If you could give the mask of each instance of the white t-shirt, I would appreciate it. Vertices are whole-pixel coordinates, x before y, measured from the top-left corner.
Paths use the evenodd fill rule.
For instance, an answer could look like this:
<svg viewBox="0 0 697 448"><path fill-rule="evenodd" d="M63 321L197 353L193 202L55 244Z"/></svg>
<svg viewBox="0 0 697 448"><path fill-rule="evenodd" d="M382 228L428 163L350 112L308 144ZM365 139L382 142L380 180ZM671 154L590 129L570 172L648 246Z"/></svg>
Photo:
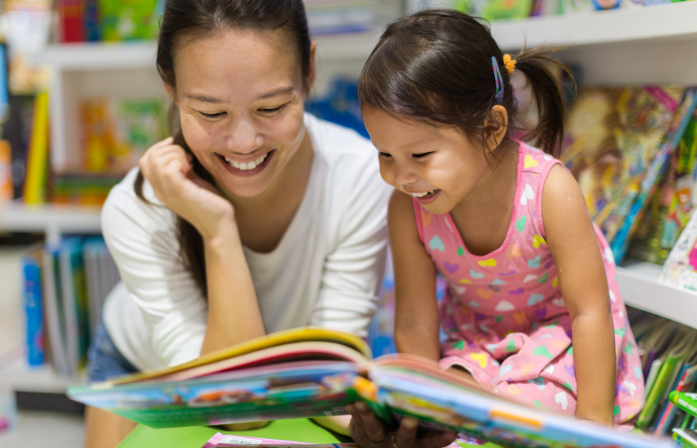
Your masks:
<svg viewBox="0 0 697 448"><path fill-rule="evenodd" d="M305 114L305 124L311 137L315 155L306 192L298 210L277 248L268 254L256 253L245 247L244 252L252 277L266 331L271 332L307 325L327 327L366 336L370 319L376 308L376 292L383 273L387 241L386 208L391 189L380 177L376 150L370 143L355 132ZM205 333L207 317L207 301L180 259L175 214L166 207L147 205L135 195L133 184L138 172L136 167L112 190L102 210L102 230L111 253L117 263L122 280L106 300L103 316L108 333L121 353L138 369L145 370L187 362L199 356ZM160 205L149 183L144 182L143 193L148 200Z"/></svg>

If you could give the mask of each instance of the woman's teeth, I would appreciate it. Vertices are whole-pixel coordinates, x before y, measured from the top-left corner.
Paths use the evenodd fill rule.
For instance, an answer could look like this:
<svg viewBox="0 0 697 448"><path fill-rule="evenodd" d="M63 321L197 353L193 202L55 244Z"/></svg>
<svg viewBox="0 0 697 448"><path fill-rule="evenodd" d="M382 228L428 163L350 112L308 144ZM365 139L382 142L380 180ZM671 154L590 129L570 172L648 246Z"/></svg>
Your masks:
<svg viewBox="0 0 697 448"><path fill-rule="evenodd" d="M239 163L226 157L223 158L227 163L237 169L242 170L251 170L255 168L263 162L267 158L269 153L266 153L257 159L251 162L245 163Z"/></svg>
<svg viewBox="0 0 697 448"><path fill-rule="evenodd" d="M422 198L434 194L437 190L438 189L430 191L421 193L411 193L411 195L415 198Z"/></svg>

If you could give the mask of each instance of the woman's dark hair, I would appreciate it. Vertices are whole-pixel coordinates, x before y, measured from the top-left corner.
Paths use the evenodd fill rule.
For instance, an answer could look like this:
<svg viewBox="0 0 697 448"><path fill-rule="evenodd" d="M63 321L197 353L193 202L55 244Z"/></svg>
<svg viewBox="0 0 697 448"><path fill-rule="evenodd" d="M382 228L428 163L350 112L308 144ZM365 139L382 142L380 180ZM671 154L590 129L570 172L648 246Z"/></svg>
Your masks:
<svg viewBox="0 0 697 448"><path fill-rule="evenodd" d="M229 29L244 29L260 31L283 29L290 38L298 52L303 79L306 80L310 69L310 53L311 47L305 10L302 0L166 0L158 42L156 65L163 82L175 89L176 85L174 60L179 42L187 34L194 33L202 35L211 34ZM206 298L207 289L204 250L202 237L193 225L178 216L178 239L180 246L180 255ZM175 133L173 144L181 146L185 151L193 156L193 169L202 179L212 182L212 177L191 152L178 125L173 125ZM143 194L144 176L140 171L134 184L135 192L140 199L148 203ZM174 108L170 114L170 121L178 124L178 113Z"/></svg>
<svg viewBox="0 0 697 448"><path fill-rule="evenodd" d="M481 20L453 10L425 10L395 21L386 28L361 73L358 86L360 107L370 106L394 116L400 116L438 126L457 126L469 137L483 140L486 119L491 120L490 111L496 103L496 86L491 57L495 57L499 65L504 87L504 94L500 104L506 108L509 118L508 138L515 127L516 103L511 82L511 76L505 66L501 50ZM523 139L534 143L549 154L553 154L563 138L564 102L559 85L549 69L549 64L557 65L571 75L567 68L547 55L555 49L535 49L517 54L515 68L525 75L530 86L539 111L538 125L533 129L526 130Z"/></svg>

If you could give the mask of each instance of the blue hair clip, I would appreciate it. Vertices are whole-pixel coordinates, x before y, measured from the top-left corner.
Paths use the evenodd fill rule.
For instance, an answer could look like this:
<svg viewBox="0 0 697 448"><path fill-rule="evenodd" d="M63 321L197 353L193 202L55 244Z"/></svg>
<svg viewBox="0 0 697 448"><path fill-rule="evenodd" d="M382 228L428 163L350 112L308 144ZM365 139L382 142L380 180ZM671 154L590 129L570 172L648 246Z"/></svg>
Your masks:
<svg viewBox="0 0 697 448"><path fill-rule="evenodd" d="M496 90L495 99L500 105L503 101L504 89L504 83L500 72L498 63L496 57L492 55L491 61L492 59L492 64L496 85Z"/></svg>

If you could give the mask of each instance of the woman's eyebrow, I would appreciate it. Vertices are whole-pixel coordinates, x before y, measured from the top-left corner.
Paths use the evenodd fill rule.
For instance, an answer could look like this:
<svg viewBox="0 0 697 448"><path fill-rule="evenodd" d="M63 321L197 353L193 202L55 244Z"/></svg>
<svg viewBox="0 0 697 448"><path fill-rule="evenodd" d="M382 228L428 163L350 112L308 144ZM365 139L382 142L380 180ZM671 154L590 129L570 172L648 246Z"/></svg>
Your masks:
<svg viewBox="0 0 697 448"><path fill-rule="evenodd" d="M295 88L292 86L287 86L289 87L285 87L277 89L257 97L257 100L266 99L280 95L285 94L292 92Z"/></svg>
<svg viewBox="0 0 697 448"><path fill-rule="evenodd" d="M203 102L218 104L225 102L221 100L216 98L203 95L193 94L188 94L187 93L186 98L193 99Z"/></svg>

